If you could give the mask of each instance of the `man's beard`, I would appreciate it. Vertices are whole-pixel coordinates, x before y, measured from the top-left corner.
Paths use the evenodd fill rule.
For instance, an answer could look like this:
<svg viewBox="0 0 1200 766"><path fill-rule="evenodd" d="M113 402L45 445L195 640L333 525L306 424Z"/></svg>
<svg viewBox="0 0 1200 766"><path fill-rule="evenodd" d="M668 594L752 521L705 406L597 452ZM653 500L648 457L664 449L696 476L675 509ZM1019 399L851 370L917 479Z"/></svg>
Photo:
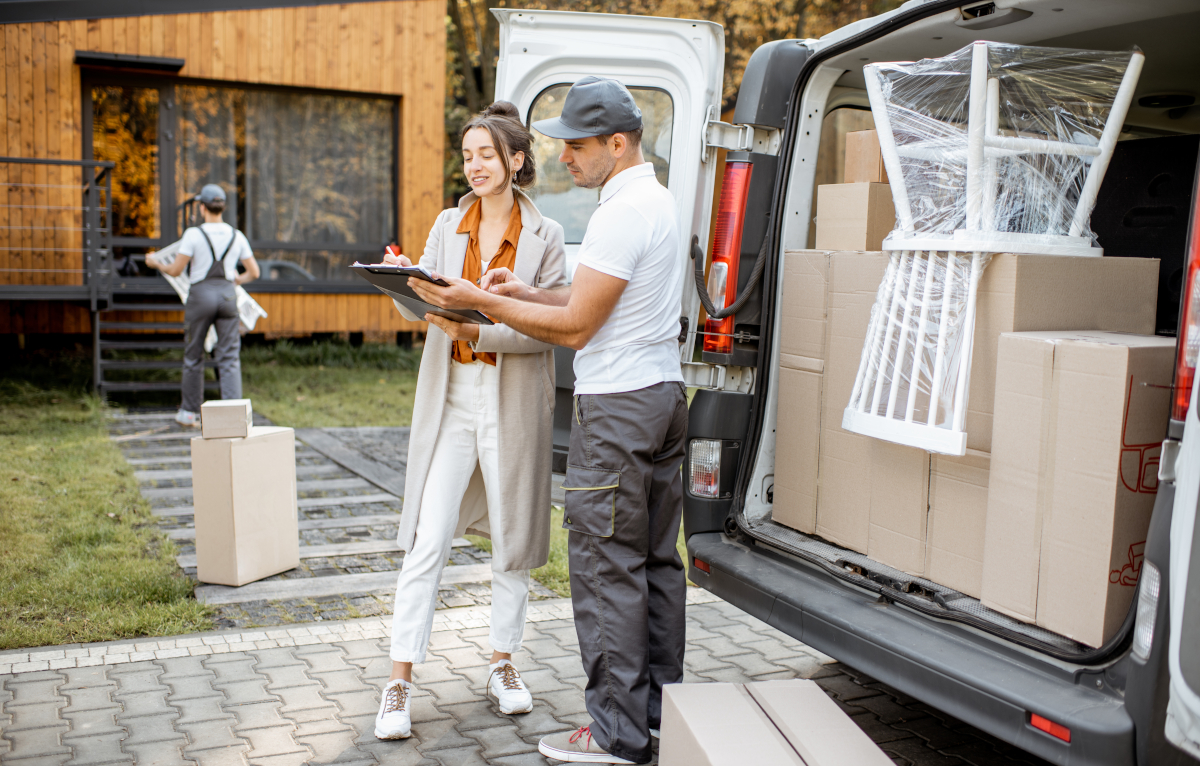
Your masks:
<svg viewBox="0 0 1200 766"><path fill-rule="evenodd" d="M573 181L577 187L590 189L600 187L606 180L616 164L616 159L605 154L602 160L606 161L603 166L598 166L589 173L585 173L581 165L579 175L573 176Z"/></svg>

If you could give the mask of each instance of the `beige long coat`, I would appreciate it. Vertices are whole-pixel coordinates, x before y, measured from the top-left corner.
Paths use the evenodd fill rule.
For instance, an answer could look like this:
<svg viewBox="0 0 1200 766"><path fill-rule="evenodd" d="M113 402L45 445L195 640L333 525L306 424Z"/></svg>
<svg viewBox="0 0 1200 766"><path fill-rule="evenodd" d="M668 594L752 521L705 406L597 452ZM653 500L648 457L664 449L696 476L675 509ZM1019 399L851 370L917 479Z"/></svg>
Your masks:
<svg viewBox="0 0 1200 766"><path fill-rule="evenodd" d="M476 351L496 353L499 384L499 470L502 507L489 510L479 467L475 468L461 506L456 534L477 533L496 541L494 565L502 571L532 569L544 565L548 558L551 497L552 423L555 392L553 346L522 335L504 325L481 326ZM402 514L396 542L407 552L412 551L423 492L429 473L446 398L451 361L451 341L443 331L430 324L422 356L414 404ZM523 226L517 245L514 274L525 283L546 289L566 285L563 227L542 215L527 196L517 191ZM455 232L463 216L477 198L471 191L460 200L458 207L442 211L432 228L419 264L443 274L461 276L470 235Z"/></svg>

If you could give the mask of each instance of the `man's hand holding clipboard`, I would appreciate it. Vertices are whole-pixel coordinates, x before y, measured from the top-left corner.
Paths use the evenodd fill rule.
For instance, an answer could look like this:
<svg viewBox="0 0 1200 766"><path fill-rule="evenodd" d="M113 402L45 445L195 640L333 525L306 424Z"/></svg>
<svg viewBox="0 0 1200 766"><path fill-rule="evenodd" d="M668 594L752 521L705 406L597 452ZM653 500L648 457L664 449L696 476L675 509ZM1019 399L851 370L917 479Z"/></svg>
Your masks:
<svg viewBox="0 0 1200 766"><path fill-rule="evenodd" d="M415 265L394 246L388 246L382 263L372 265L355 263L352 268L386 294L426 321L440 328L453 340L475 341L479 338L478 324L492 324L491 320L483 314L469 307L475 295L456 304L452 301L458 293L448 296L443 292L463 285L478 294L479 288L462 279L444 277L419 265ZM433 288L437 293L422 292L421 288ZM433 301L426 300L426 297L435 297Z"/></svg>

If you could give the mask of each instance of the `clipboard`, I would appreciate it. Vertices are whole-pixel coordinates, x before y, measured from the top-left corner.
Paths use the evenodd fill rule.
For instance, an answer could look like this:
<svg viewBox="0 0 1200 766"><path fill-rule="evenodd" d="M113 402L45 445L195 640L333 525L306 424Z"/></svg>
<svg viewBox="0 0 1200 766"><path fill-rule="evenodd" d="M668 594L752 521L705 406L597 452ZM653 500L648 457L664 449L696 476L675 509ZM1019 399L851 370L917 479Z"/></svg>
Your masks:
<svg viewBox="0 0 1200 766"><path fill-rule="evenodd" d="M444 279L434 279L429 270L418 265L409 267L375 264L362 264L357 262L349 267L384 293L396 300L418 317L431 313L454 321L492 326L494 322L481 312L473 309L444 309L425 302L418 297L408 286L408 278L418 278L440 286L448 286Z"/></svg>

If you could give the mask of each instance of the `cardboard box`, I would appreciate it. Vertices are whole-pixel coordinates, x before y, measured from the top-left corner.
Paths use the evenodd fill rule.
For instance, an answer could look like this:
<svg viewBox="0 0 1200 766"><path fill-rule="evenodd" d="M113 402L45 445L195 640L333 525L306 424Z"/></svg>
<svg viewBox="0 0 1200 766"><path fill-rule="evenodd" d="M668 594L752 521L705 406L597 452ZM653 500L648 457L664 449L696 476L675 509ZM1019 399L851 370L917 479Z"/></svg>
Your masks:
<svg viewBox="0 0 1200 766"><path fill-rule="evenodd" d="M995 394L996 362L999 339L1002 333L1036 331L1097 330L1152 335L1155 325L1159 262L1154 259L1110 257L1100 258L1003 254L993 256L980 281L967 415L965 421L968 449L992 452L992 404Z"/></svg>
<svg viewBox="0 0 1200 766"><path fill-rule="evenodd" d="M247 436L253 424L251 399L233 399L231 400L214 400L203 403L201 409L202 436L207 439L220 438L243 438Z"/></svg>
<svg viewBox="0 0 1200 766"><path fill-rule="evenodd" d="M659 759L660 766L740 766L747 764L814 766L889 766L892 762L814 681L797 679L743 684L714 683L694 684L671 684L663 687L663 709Z"/></svg>
<svg viewBox="0 0 1200 766"><path fill-rule="evenodd" d="M830 263L834 253L826 251L804 250L785 252L784 257L784 271L782 291L780 338L781 366L822 373L825 356L827 291Z"/></svg>
<svg viewBox="0 0 1200 766"><path fill-rule="evenodd" d="M196 537L197 577L202 582L238 586L297 567L299 562L297 494L295 464L295 439L293 429L278 427L252 427L247 437L211 439L196 437L191 440L194 514Z"/></svg>
<svg viewBox="0 0 1200 766"><path fill-rule="evenodd" d="M817 479L821 421L821 403L825 350L827 283L832 252L806 250L785 253L780 346L780 372L778 380L778 420L780 427L776 429L776 463L788 469L776 472L774 488L773 520L808 534L816 532Z"/></svg>
<svg viewBox="0 0 1200 766"><path fill-rule="evenodd" d="M992 608L1096 648L1115 633L1134 598L1145 538L1156 495L1159 448L1168 420L1175 339L1101 332L1039 332L1002 335L999 345L995 401L996 413L985 537L982 602Z"/></svg>
<svg viewBox="0 0 1200 766"><path fill-rule="evenodd" d="M843 183L869 182L887 184L889 181L881 153L877 131L872 130L848 132L845 136L845 157Z"/></svg>
<svg viewBox="0 0 1200 766"><path fill-rule="evenodd" d="M878 183L847 183L818 186L815 245L817 250L848 251L879 251L884 239L895 227L896 219L889 185Z"/></svg>
<svg viewBox="0 0 1200 766"><path fill-rule="evenodd" d="M787 468L775 472L773 510L772 517L774 521L808 534L816 532L818 474L821 425L821 398L823 377L820 373L780 366L778 381L778 417L784 427L776 429L776 464Z"/></svg>
<svg viewBox="0 0 1200 766"><path fill-rule="evenodd" d="M874 300L888 263L886 252L835 253L830 260L827 305L827 333L819 459L816 534L839 545L869 555L886 564L920 576L924 571L924 534L927 509L929 453L842 430L840 415L849 401Z"/></svg>
<svg viewBox="0 0 1200 766"><path fill-rule="evenodd" d="M927 501L928 455L922 451L845 432L840 428L841 412L849 398L872 305L889 257L881 252L796 251L785 254L776 452L773 521L866 554L873 547L887 564L922 575L924 564L924 527Z"/></svg>
<svg viewBox="0 0 1200 766"><path fill-rule="evenodd" d="M960 457L933 454L931 460L925 578L975 598L981 596L985 532L991 455L969 449L967 455Z"/></svg>

